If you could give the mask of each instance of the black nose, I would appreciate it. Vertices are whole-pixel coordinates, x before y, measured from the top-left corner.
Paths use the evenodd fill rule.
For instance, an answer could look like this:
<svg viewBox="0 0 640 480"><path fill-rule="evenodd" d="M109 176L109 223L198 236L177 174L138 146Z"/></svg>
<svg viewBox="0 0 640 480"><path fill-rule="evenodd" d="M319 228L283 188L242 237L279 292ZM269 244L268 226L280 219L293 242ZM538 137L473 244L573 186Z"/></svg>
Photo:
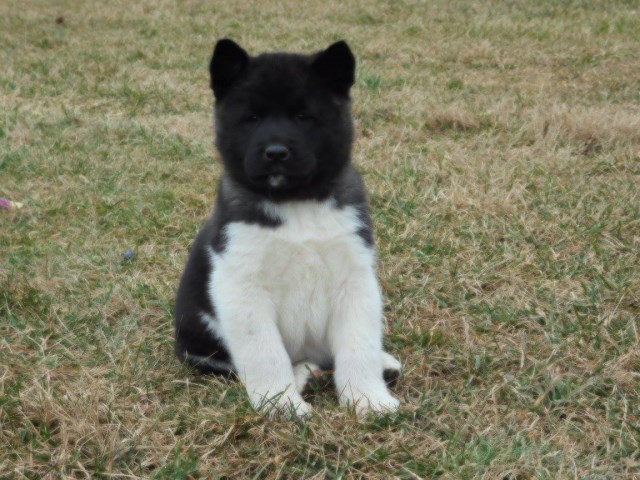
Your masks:
<svg viewBox="0 0 640 480"><path fill-rule="evenodd" d="M290 154L289 150L283 145L277 144L273 144L268 146L265 150L264 155L265 160L275 163L284 161L289 158Z"/></svg>

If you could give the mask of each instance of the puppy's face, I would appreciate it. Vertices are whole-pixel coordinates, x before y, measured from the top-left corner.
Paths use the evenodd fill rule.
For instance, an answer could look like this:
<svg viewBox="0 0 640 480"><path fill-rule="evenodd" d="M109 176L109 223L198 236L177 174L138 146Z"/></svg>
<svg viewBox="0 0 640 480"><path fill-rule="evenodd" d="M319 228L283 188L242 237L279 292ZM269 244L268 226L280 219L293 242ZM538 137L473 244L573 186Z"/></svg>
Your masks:
<svg viewBox="0 0 640 480"><path fill-rule="evenodd" d="M353 130L350 108L349 92L354 80L355 59L346 43L339 42L314 55L275 53L251 57L236 44L229 40L220 40L216 46L210 67L212 88L216 98L216 142L229 176L256 192L274 198L296 198L313 195L338 175L349 161Z"/></svg>

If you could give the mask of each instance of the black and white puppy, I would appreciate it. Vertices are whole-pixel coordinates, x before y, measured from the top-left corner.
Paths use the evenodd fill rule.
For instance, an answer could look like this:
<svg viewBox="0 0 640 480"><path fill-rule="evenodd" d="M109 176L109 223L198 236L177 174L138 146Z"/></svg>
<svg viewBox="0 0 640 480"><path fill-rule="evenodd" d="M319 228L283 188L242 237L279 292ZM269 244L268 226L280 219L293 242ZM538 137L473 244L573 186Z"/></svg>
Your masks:
<svg viewBox="0 0 640 480"><path fill-rule="evenodd" d="M350 164L353 130L349 92L355 77L355 58L343 40L315 54L270 53L252 57L230 39L217 42L210 65L211 84L216 100L215 110L216 144L225 166L213 215L196 238L178 290L175 311L176 352L180 359L207 373L236 374L244 383L253 407L270 412L286 409L301 417L311 412L301 393L310 376L322 369L332 369L341 405L354 405L358 414L396 410L400 402L389 393L384 377L398 377L401 363L382 350L383 324L381 292L376 277L372 225L362 180Z"/></svg>

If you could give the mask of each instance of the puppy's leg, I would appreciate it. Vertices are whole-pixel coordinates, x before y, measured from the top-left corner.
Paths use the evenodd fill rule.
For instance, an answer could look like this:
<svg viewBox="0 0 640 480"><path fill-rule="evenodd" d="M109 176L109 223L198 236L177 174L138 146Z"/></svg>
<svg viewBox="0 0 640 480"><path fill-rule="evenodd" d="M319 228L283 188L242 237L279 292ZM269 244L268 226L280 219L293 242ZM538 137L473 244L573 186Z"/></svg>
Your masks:
<svg viewBox="0 0 640 480"><path fill-rule="evenodd" d="M253 408L272 414L279 412L291 413L299 417L307 416L311 411L310 405L306 403L296 389L296 381L290 359L276 324L276 314L273 304L266 293L257 288L253 289L250 282L243 282L241 289L234 285L233 278L229 276L226 283L215 289L216 305L224 337L235 367L239 376L245 384Z"/></svg>
<svg viewBox="0 0 640 480"><path fill-rule="evenodd" d="M346 282L336 304L336 308L330 326L330 340L335 362L335 382L342 405L355 405L357 415L363 416L371 412L396 411L400 402L389 394L383 376L382 323L382 303L380 293L373 269L369 270L354 272Z"/></svg>

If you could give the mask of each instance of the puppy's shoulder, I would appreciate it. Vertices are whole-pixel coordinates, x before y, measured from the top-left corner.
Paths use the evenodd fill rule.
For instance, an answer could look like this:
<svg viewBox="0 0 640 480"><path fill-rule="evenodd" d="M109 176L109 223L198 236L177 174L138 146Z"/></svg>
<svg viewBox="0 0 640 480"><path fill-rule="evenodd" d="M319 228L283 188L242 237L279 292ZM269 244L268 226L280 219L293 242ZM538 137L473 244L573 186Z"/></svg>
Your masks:
<svg viewBox="0 0 640 480"><path fill-rule="evenodd" d="M374 236L373 223L370 214L368 199L364 182L360 174L350 165L340 178L339 182L335 191L334 195L337 204L340 208L351 207L357 212L359 223L359 227L357 233L367 246L374 247Z"/></svg>

